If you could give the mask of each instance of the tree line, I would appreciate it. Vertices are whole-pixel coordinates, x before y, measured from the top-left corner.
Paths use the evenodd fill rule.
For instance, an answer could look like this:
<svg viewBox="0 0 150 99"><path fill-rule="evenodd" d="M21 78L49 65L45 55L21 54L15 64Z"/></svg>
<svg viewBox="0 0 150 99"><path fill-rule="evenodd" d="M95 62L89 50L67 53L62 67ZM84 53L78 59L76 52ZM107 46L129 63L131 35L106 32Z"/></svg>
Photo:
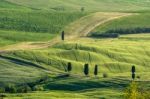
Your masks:
<svg viewBox="0 0 150 99"><path fill-rule="evenodd" d="M89 74L89 64L84 64L84 68L83 72L87 77ZM135 75L136 69L134 65L131 67L131 71L132 77L131 75L132 79L133 80L134 80L136 76L135 77L136 73ZM67 72L69 72L69 74L72 70L72 66L71 62L68 62L67 68ZM93 72L96 77L98 74L98 65L95 65L94 70L94 72ZM104 73L103 76L105 79L108 75ZM139 78L138 75L137 78Z"/></svg>
<svg viewBox="0 0 150 99"><path fill-rule="evenodd" d="M89 64L85 64L84 67L83 73L87 76L89 75ZM69 72L69 74L72 70L72 66L71 62L68 62L67 68L67 72ZM93 72L96 77L98 74L98 65L95 65L94 72Z"/></svg>

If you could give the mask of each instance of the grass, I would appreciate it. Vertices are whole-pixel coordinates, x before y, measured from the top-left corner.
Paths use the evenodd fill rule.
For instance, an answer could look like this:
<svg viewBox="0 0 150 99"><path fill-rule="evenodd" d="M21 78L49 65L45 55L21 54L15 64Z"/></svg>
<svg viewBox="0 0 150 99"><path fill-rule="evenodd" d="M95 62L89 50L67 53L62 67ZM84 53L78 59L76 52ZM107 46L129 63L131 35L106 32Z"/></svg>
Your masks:
<svg viewBox="0 0 150 99"><path fill-rule="evenodd" d="M150 98L149 93L149 91L145 90L145 91L141 88L140 88L138 83L136 82L131 82L131 83L127 89L126 88L125 95L125 99L136 99L134 98L139 99L146 99Z"/></svg>
<svg viewBox="0 0 150 99"><path fill-rule="evenodd" d="M112 0L114 1L106 0L90 0L86 1L82 0L69 0L65 1L55 0L56 1L50 0L46 0L42 1L38 0L39 1L35 0L21 0L23 1L17 0L6 0L8 1L12 3L13 3L37 9L47 10L60 11L77 11L79 12L83 6L86 9L84 10L88 12L91 11L105 11L103 12L110 11L129 11L127 12L142 10L149 10L149 6L150 2L146 0L138 1L140 0L125 0L127 1L121 0Z"/></svg>
<svg viewBox="0 0 150 99"><path fill-rule="evenodd" d="M28 95L26 94L21 94L21 96L25 98L27 97L33 99L37 98L38 97L42 99L43 97L44 99L44 96L48 98L51 94L51 98L56 99L54 98L58 99L57 98L63 99L65 98L70 99L70 98L72 99L77 98L82 99L95 98L93 99L103 98L105 97L106 98L103 94L102 96L103 93L107 93L107 98L109 98L112 96L118 99L120 98L117 95L121 95L122 93L123 92L119 92L119 90L99 88L99 87L104 85L105 81L100 82L102 83L97 83L101 81L102 80L94 79L85 79L81 80L72 78L66 78L68 79L61 80L60 79L58 83L57 81L54 83L49 83L49 84L48 88L53 88L56 84L56 87L58 84L59 88L63 88L65 90L62 90L58 89L57 91L58 86L55 90L51 90L51 92L37 92L41 94L42 95L35 95L38 93L29 93ZM74 91L69 91L68 88L71 89L73 89L80 86L83 90L79 90L81 89ZM55 85L52 87L51 86L51 84ZM62 98L61 94L63 94L64 95ZM110 84L108 80L108 85ZM63 85L65 86L67 87L63 87ZM80 83L78 82L83 81ZM95 94L94 95L94 96L91 95ZM85 88L86 90L83 89ZM19 98L19 93L18 96ZM62 83L62 87L61 85ZM58 94L59 92L60 94ZM115 93L116 95L114 95ZM95 88L96 87L98 88ZM11 98L11 95L10 96Z"/></svg>
<svg viewBox="0 0 150 99"><path fill-rule="evenodd" d="M135 36L139 39L133 40L132 35L128 35L129 38L130 36L130 39L128 39L121 37L118 39L102 39L104 40L86 38L80 39L75 42L71 41L66 42L62 43L56 45L52 48L36 50L20 51L14 51L7 53L0 54L6 57L8 57L6 61L15 61L15 63L18 63L18 61L22 61L33 63L38 65L41 67L54 72L56 73L65 72L67 63L71 61L73 65L73 69L72 73L83 75L83 67L85 63L89 63L90 67L90 75L93 75L94 65L98 64L100 69L99 72L100 74L107 73L109 74L107 75L114 75L117 73L124 73L130 75L130 70L132 65L135 65L138 73L149 72L149 60L150 56L149 47L150 44L148 39L145 39L141 40L140 37L143 37L139 34L134 36L133 37L134 38ZM143 34L143 36L144 36L149 34ZM101 43L101 46L97 45ZM126 35L123 37L127 37L127 35Z"/></svg>
<svg viewBox="0 0 150 99"><path fill-rule="evenodd" d="M21 84L27 82L31 82L35 81L35 80L40 78L44 76L44 72L42 75L42 70L41 70L37 68L32 66L33 65L26 64L16 63L12 61L8 61L7 59L0 58L0 86L3 87L3 86L8 84L8 83L12 84L16 84L16 80L17 82L17 84ZM27 71L29 72L26 72Z"/></svg>
<svg viewBox="0 0 150 99"><path fill-rule="evenodd" d="M119 39L123 39L136 40L149 40L150 39L150 35L148 34L132 34L128 35L124 35L119 38Z"/></svg>
<svg viewBox="0 0 150 99"><path fill-rule="evenodd" d="M47 42L59 34L63 29L66 33L70 33L72 37L73 35L82 36L86 36L90 31L99 33L109 31L111 30L143 28L149 28L149 1L145 0L140 1L138 0L116 0L112 1L108 0L90 0L86 1L80 0L70 0L66 1L54 0L46 0L42 1L38 0L0 0L0 47L13 44L23 42L17 45L7 46L10 51L0 50L0 89L5 86L11 84L19 85L30 84L35 84L35 87L39 87L43 88L43 91L38 91L26 93L17 93L15 94L3 93L6 99L16 99L25 98L36 99L38 98L43 99L47 98L58 99L58 98L65 99L72 99L76 98L81 99L111 99L119 99L123 98L125 88L130 84L131 78L131 66L136 65L136 76L140 76L140 79L136 77L136 80L144 90L149 90L150 82L149 76L150 74L149 70L150 68L149 62L150 56L150 44L149 42L150 34L140 34L122 35L118 38L114 39L97 39L81 37L83 38L75 38L72 40L68 38L64 41L58 43L52 47L48 47L51 42ZM67 62L72 62L73 69L70 77L61 77L61 75L66 73ZM89 77L85 77L83 73L83 67L85 63L89 63L90 73ZM47 48L40 49L36 46L34 50L27 44L31 42L34 45L40 46L41 43L47 44ZM96 78L93 73L95 63L99 66L98 76ZM114 20L109 20L112 19L117 18L123 15L127 15L129 14L124 12L134 12L133 16L126 16L126 17ZM13 50L19 47L23 47L22 50ZM85 11L81 12L81 7L85 7ZM103 78L103 74L108 74L107 78ZM42 82L38 81L45 78L48 78ZM25 50L24 48L24 43L27 43ZM102 12L96 12L98 11L104 11ZM90 13L95 12L97 13Z"/></svg>
<svg viewBox="0 0 150 99"><path fill-rule="evenodd" d="M118 12L114 13L115 12L111 13L101 12L96 12L98 13L93 13L83 17L76 21L65 27L65 30L67 34L73 36L73 35L78 36L85 36L95 28L100 25L106 22L119 18L124 16L128 16L132 14L128 13L116 13Z"/></svg>
<svg viewBox="0 0 150 99"><path fill-rule="evenodd" d="M72 77L68 77L70 78L64 78L58 79L53 82L49 82L49 83L43 85L47 90L51 90L49 91L41 91L24 94L6 94L7 97L5 98L8 99L27 98L34 99L38 98L43 99L47 98L58 99L58 98L63 99L75 99L73 98L82 99L90 99L88 98L97 99L103 99L103 98L107 99L111 98L112 99L124 99L124 94L126 87L128 87L129 86L131 81L127 80L127 78L126 77L118 78L90 78L80 77L80 79L78 78ZM147 83L141 82L137 82L138 84L138 88L140 85L144 85L145 86L149 84Z"/></svg>
<svg viewBox="0 0 150 99"><path fill-rule="evenodd" d="M1 29L10 30L24 31L29 32L47 32L53 34L57 34L68 24L81 17L85 15L84 13L78 13L80 12L72 13L67 13L61 12L55 13L51 12L33 11L10 11L12 12L5 10L0 10L1 15L0 16L0 27Z"/></svg>
<svg viewBox="0 0 150 99"><path fill-rule="evenodd" d="M5 0L0 0L0 10L19 10L30 11L31 9L26 7L20 6L16 4L11 4L13 3L8 2Z"/></svg>
<svg viewBox="0 0 150 99"><path fill-rule="evenodd" d="M35 41L33 42L37 41L35 42L40 41L48 41L52 39L52 38L56 36L56 34L46 33L41 33L29 32L15 31L8 31L0 30L0 41L1 39L0 46L2 46L9 45L22 42L31 42Z"/></svg>
<svg viewBox="0 0 150 99"><path fill-rule="evenodd" d="M143 30L147 28L148 29L150 26L149 22L150 24L149 18L150 14L148 13L138 13L140 14L125 17L123 18L118 19L107 22L100 26L96 28L91 32L94 33L116 33L123 34L132 33L130 34L134 33L138 33L149 32L149 30L146 31L146 30Z"/></svg>
<svg viewBox="0 0 150 99"><path fill-rule="evenodd" d="M81 17L85 15L86 15L86 13L76 12L55 12L36 10L37 9L30 8L16 4L11 3L4 0L0 0L0 23L0 46L4 46L13 44L21 42L42 41L48 41L50 40L61 32L65 26L76 20Z"/></svg>

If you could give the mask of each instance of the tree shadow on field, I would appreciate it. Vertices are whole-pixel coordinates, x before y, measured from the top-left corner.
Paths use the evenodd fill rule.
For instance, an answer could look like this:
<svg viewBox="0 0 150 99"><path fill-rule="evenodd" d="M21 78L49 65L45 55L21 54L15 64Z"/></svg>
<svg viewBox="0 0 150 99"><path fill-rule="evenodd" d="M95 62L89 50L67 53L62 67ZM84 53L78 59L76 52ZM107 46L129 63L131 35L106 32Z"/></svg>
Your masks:
<svg viewBox="0 0 150 99"><path fill-rule="evenodd" d="M92 89L97 88L118 88L118 89L127 87L129 83L129 82L128 80L116 81L115 82L115 78L112 82L112 80L110 81L111 80L105 81L107 80L103 81L97 80L96 81L91 79L92 80L83 80L73 81L73 82L66 79L67 82L63 82L59 81L61 82L58 81L49 83L46 85L45 86L46 89L55 90L75 91L79 91Z"/></svg>
<svg viewBox="0 0 150 99"><path fill-rule="evenodd" d="M7 56L0 55L0 58L4 59L16 64L23 66L31 66L42 69L47 70L41 66L36 64L29 61L27 61L15 58L11 57L7 57Z"/></svg>

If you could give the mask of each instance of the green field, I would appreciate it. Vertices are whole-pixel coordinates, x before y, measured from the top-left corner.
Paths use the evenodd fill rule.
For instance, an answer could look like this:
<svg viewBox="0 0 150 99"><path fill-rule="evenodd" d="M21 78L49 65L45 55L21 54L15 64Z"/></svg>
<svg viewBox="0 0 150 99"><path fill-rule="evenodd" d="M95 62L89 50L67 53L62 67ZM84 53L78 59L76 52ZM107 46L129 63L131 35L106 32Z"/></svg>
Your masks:
<svg viewBox="0 0 150 99"><path fill-rule="evenodd" d="M72 97L82 97L87 98L91 97L93 98L104 97L108 98L113 96L115 98L113 99L122 97L124 88L128 85L131 79L130 74L131 65L135 65L137 70L137 76L141 76L140 80L137 79L144 88L149 88L149 83L143 85L144 81L149 81L148 77L149 75L149 70L150 46L149 39L143 39L145 36L150 38L148 34L138 35L133 35L127 35L123 36L118 39L102 39L102 40L86 38L77 39L76 43L69 41L56 45L52 48L36 50L26 51L16 51L8 53L2 54L1 61L7 61L4 63L2 62L1 65L5 65L6 69L4 72L1 68L1 74L11 78L11 79L6 78L2 78L1 83L5 84L5 82L10 82L17 84L24 82L24 83L28 83L35 82L39 78L45 77L47 74L51 77L43 84L38 84L41 85L47 90L54 90L51 92L39 92L42 94L36 97L36 93L30 93L29 97L34 98L39 97L44 99L45 94L50 95L54 95L53 98L62 97L61 95L57 96L57 90L66 94L66 97L71 98L70 95L72 91L79 92L85 90L85 92L79 94ZM61 79L57 79L54 77L61 73L61 74L65 73L67 62L72 62L73 66L73 69L71 73L73 77L72 76L73 81L68 78ZM83 67L85 63L90 63L90 77L84 77L83 72ZM99 65L99 79L94 77L93 72L95 63ZM19 72L24 70L28 70L28 72L21 74L21 78L15 74ZM105 81L107 81L110 85L114 83L116 84L111 87L105 87ZM14 97L28 97L25 93ZM101 76L105 73L108 74L108 78L104 78ZM97 91L101 89L101 85L105 88L104 91ZM13 65L11 69L6 67L9 63L11 67ZM94 96L89 96L89 90L91 90L91 95L93 94ZM100 94L104 93L106 90L106 95L101 96ZM120 84L124 83L123 85L118 85L118 88L116 83L120 83ZM85 80L80 82L80 77ZM118 95L113 95L112 91ZM9 75L5 75L6 71L10 71L6 73ZM101 46L96 45L101 43ZM21 65L25 66L23 69ZM137 36L137 39L133 39ZM43 77L42 74L46 74ZM92 85L96 83L98 85ZM116 81L118 78L119 82ZM68 92L62 92L65 91L70 91ZM51 78L52 74L54 76ZM119 86L122 88L120 90ZM13 69L16 72L14 73ZM7 76L10 75L12 76ZM28 80L31 79L33 80Z"/></svg>
<svg viewBox="0 0 150 99"><path fill-rule="evenodd" d="M149 33L150 31L150 24L149 24L150 22L149 18L150 16L149 12L145 12L147 13L140 13L130 16L125 17L123 18L110 21L98 27L91 31L91 36L93 32L93 34L109 33L115 33L124 34L143 33Z"/></svg>
<svg viewBox="0 0 150 99"><path fill-rule="evenodd" d="M55 0L0 0L0 98L9 99L149 99L150 89L150 70L150 19L149 21L150 13L150 0L93 0L65 0L67 1ZM116 38L106 38L95 36L101 34L107 34L108 33L114 33L121 34ZM134 64L136 68L136 72L135 83L132 83L131 74L131 68ZM84 76L84 65L88 63L89 65L89 76ZM67 65L70 61L72 65L72 71L67 73ZM65 33L65 40L62 42L60 34L64 29ZM95 65L98 65L98 75L94 76L94 69Z"/></svg>
<svg viewBox="0 0 150 99"><path fill-rule="evenodd" d="M51 40L54 36L55 38L56 34L44 33L45 34L41 33L29 32L15 31L5 31L7 30L3 31L5 30L0 30L0 42L1 40L0 45L1 46L9 45L17 43L24 42L29 41L27 42L40 41L46 41Z"/></svg>
<svg viewBox="0 0 150 99"><path fill-rule="evenodd" d="M17 5L22 5L26 7L29 7L37 9L47 10L62 11L62 9L65 11L80 11L81 7L85 7L85 11L130 11L145 10L149 10L150 7L149 6L150 3L149 0L141 0L143 1L135 0L131 0L133 1L129 0L124 1L122 0L87 0L89 1L81 0L69 0L65 1L55 0L56 1L50 0L46 0L42 1L38 0L39 1L35 0L6 0L9 1L12 3L19 4Z"/></svg>
<svg viewBox="0 0 150 99"><path fill-rule="evenodd" d="M63 12L57 13L50 12L34 11L25 12L19 11L11 11L11 13L8 9L8 11L2 10L2 11L0 10L1 15L0 16L1 24L0 22L0 27L1 29L10 30L14 30L30 32L47 32L53 34L59 33L64 27L66 25L81 17L85 15L86 14L78 12L76 13L67 13Z"/></svg>

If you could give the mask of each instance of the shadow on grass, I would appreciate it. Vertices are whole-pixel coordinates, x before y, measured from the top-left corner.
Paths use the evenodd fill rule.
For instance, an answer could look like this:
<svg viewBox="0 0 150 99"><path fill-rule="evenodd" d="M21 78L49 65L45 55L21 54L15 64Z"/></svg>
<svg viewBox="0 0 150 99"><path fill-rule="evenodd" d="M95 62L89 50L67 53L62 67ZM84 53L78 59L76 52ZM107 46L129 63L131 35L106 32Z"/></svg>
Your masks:
<svg viewBox="0 0 150 99"><path fill-rule="evenodd" d="M8 60L13 63L24 66L33 66L41 69L48 70L46 69L41 66L28 61L23 60L11 57L7 57L7 56L0 55L0 58Z"/></svg>
<svg viewBox="0 0 150 99"><path fill-rule="evenodd" d="M127 87L129 83L129 81L127 80L117 81L117 78L115 82L115 79L109 80L108 81L106 80L103 81L99 80L91 80L93 79L87 80L81 80L71 81L71 79L66 79L62 81L61 80L59 81L60 80L52 82L51 82L44 86L46 89L54 90L58 90L73 91L78 91L87 90L95 88L118 88L118 89Z"/></svg>

